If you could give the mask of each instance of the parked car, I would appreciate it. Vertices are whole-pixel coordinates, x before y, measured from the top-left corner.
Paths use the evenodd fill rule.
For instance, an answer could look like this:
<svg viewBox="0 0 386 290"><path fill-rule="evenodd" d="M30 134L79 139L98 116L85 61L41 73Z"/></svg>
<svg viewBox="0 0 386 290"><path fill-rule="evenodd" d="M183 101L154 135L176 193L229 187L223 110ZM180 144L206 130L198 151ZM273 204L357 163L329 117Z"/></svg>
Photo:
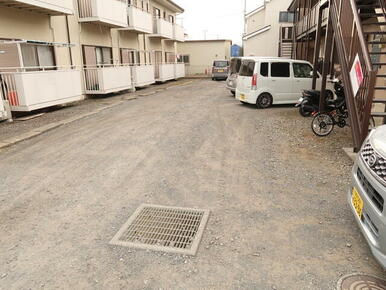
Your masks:
<svg viewBox="0 0 386 290"><path fill-rule="evenodd" d="M348 201L358 224L369 245L372 252L379 263L386 269L386 218L384 208L386 197L386 125L385 125L372 130L360 151L352 170L352 183L348 195Z"/></svg>
<svg viewBox="0 0 386 290"><path fill-rule="evenodd" d="M229 61L225 60L216 60L213 62L212 73L212 80L223 80L227 79L228 75L229 67Z"/></svg>
<svg viewBox="0 0 386 290"><path fill-rule="evenodd" d="M237 79L241 64L242 58L240 57L235 57L231 59L230 63L230 67L227 80L226 81L226 88L231 91L231 92L234 96L236 92L237 83Z"/></svg>
<svg viewBox="0 0 386 290"><path fill-rule="evenodd" d="M255 104L259 108L267 108L274 104L293 104L297 103L304 90L312 88L313 65L306 61L269 57L249 57L243 59L241 65L237 81L236 98L244 103ZM321 89L321 77L318 72L317 88ZM332 84L328 84L326 88L333 90Z"/></svg>

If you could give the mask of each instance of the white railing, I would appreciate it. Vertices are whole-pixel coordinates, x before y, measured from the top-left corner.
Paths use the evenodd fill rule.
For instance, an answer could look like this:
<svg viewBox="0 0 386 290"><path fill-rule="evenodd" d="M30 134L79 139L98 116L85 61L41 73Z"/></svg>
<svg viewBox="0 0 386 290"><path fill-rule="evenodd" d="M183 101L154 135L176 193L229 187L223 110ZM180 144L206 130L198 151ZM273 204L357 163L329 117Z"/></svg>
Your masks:
<svg viewBox="0 0 386 290"><path fill-rule="evenodd" d="M185 64L183 63L178 63L174 64L174 73L175 79L181 78L185 77Z"/></svg>
<svg viewBox="0 0 386 290"><path fill-rule="evenodd" d="M133 85L131 79L131 69L129 65L104 65L102 66L88 66L84 67L84 73L86 93L89 94L105 94L130 89L134 86Z"/></svg>
<svg viewBox="0 0 386 290"><path fill-rule="evenodd" d="M185 40L184 30L183 27L177 24L173 24L174 35L174 39L177 41L182 42L186 41Z"/></svg>
<svg viewBox="0 0 386 290"><path fill-rule="evenodd" d="M37 8L41 8L41 12L45 12L49 11L52 14L72 14L74 13L74 9L72 0L42 0L38 1L34 0L7 0L9 1L0 0L0 3L4 2L11 3L17 5L17 3L21 3L30 7L28 8L33 8L33 10L38 12L40 10ZM19 5L22 7L24 6Z"/></svg>
<svg viewBox="0 0 386 290"><path fill-rule="evenodd" d="M152 24L153 26L152 19L153 19L151 14L145 10L143 10L134 6L130 5L129 4L128 11L128 29L144 33L152 33Z"/></svg>
<svg viewBox="0 0 386 290"><path fill-rule="evenodd" d="M84 22L97 22L116 27L128 27L127 6L127 0L78 0L79 21Z"/></svg>
<svg viewBox="0 0 386 290"><path fill-rule="evenodd" d="M73 67L24 67L8 68L0 68L0 89L4 99L8 101L13 111L29 111L41 108L78 100L82 99L81 78L81 74L80 70Z"/></svg>
<svg viewBox="0 0 386 290"><path fill-rule="evenodd" d="M135 87L141 87L155 83L155 66L151 64L138 64L136 65L132 65L131 68L133 83Z"/></svg>
<svg viewBox="0 0 386 290"><path fill-rule="evenodd" d="M153 18L153 36L155 36L165 38L173 39L174 33L173 28L173 24L161 18Z"/></svg>

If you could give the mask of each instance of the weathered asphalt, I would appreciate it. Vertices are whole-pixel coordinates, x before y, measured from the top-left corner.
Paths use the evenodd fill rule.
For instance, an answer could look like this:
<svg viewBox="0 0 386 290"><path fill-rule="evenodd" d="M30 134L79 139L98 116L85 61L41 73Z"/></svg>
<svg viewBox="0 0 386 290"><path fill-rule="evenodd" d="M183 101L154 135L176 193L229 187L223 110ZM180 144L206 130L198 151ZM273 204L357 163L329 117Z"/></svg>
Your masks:
<svg viewBox="0 0 386 290"><path fill-rule="evenodd" d="M224 89L224 83L196 79L192 84L167 90L114 107L0 151L0 289L247 289L334 289L337 281L342 275L361 272L382 276L383 272L372 257L347 205L346 194L349 182L350 161L340 149L350 145L349 130L338 130L328 139L318 139L311 134L309 119L302 119L293 107L275 107L264 111L240 104ZM109 241L138 206L143 203L211 209L211 215L196 257L189 257L130 249L108 245Z"/></svg>

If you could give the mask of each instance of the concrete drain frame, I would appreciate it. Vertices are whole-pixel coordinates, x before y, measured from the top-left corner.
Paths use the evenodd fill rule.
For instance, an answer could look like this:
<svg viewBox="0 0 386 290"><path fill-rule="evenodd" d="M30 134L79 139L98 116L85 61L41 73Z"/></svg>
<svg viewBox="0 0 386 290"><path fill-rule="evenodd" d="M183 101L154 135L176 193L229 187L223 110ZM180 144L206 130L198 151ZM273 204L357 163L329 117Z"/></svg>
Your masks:
<svg viewBox="0 0 386 290"><path fill-rule="evenodd" d="M380 278L375 276L362 273L354 273L352 274L346 275L341 278L338 282L337 286L337 290L386 290L386 281Z"/></svg>
<svg viewBox="0 0 386 290"><path fill-rule="evenodd" d="M120 229L110 242L111 245L115 245L133 248L188 255L196 255L205 228L210 214L210 210L205 210L189 208L163 206L150 204L141 204L134 213Z"/></svg>

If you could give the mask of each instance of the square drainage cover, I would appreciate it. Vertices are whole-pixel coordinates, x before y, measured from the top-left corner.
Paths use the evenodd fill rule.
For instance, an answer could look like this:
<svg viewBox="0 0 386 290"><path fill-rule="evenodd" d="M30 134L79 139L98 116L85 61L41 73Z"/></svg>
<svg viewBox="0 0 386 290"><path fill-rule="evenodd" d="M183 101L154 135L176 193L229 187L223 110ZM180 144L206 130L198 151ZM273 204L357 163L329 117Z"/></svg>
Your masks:
<svg viewBox="0 0 386 290"><path fill-rule="evenodd" d="M203 232L209 217L209 211L195 209L142 204L122 227L110 242L110 244L142 249L189 255L195 255L202 237Z"/></svg>

